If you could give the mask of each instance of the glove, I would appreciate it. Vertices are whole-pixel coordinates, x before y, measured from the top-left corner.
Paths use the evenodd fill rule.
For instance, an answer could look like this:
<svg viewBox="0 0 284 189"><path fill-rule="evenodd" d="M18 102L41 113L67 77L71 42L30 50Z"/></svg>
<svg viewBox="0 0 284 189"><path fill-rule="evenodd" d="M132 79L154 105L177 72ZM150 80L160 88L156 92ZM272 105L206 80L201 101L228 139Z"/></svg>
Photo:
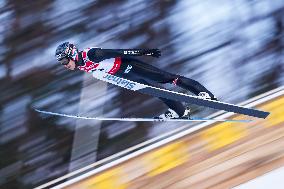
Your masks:
<svg viewBox="0 0 284 189"><path fill-rule="evenodd" d="M156 57L154 58L159 58L161 55L161 51L158 49L148 49L144 50L144 53L142 54L149 56Z"/></svg>

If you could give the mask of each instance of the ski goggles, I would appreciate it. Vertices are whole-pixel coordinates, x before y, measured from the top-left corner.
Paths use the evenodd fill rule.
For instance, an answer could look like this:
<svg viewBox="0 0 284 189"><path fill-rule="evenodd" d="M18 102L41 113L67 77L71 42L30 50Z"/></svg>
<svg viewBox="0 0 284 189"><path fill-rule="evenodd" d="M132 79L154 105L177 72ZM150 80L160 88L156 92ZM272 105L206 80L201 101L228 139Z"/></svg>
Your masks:
<svg viewBox="0 0 284 189"><path fill-rule="evenodd" d="M58 60L61 65L67 65L68 64L70 60L67 58L63 58L60 60Z"/></svg>

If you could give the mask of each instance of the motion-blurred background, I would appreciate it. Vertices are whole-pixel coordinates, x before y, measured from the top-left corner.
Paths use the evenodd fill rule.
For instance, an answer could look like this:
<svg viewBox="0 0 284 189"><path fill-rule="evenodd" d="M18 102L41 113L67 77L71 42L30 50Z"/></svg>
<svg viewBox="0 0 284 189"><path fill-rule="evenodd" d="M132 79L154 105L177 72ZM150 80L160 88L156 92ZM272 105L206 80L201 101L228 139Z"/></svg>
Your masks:
<svg viewBox="0 0 284 189"><path fill-rule="evenodd" d="M33 108L69 114L76 114L88 116L125 117L151 117L162 113L166 108L160 101L154 98L122 89L99 82L86 73L67 71L55 61L54 52L57 45L65 41L74 42L80 49L95 46L103 48L161 48L162 58L140 58L145 61L173 73L177 73L198 80L224 102L237 103L283 85L284 81L283 69L284 65L284 0L206 0L202 1L194 0L118 0L87 0L83 1L51 0L24 1L16 0L0 0L0 172L0 188L31 188L101 159L146 140L178 127L180 124L156 123L128 123L85 121L67 118L47 116L36 113ZM215 111L192 106L195 115L205 116ZM175 90L182 90L167 86Z"/></svg>

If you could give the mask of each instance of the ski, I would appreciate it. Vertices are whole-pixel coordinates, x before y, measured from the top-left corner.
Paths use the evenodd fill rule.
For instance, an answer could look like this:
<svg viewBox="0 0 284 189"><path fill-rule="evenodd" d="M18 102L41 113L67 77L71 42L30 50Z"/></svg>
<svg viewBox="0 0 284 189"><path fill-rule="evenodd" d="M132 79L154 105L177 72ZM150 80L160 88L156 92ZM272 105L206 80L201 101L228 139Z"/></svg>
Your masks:
<svg viewBox="0 0 284 189"><path fill-rule="evenodd" d="M94 78L125 88L129 90L136 91L152 96L166 98L172 100L184 102L197 105L225 111L237 113L251 116L261 118L266 118L269 114L269 112L254 109L227 103L218 101L210 100L203 99L197 96L190 95L177 92L169 90L151 86L143 84L133 81L116 76L107 73L102 71L94 71L93 76Z"/></svg>
<svg viewBox="0 0 284 189"><path fill-rule="evenodd" d="M126 118L120 117L122 118L114 117L89 117L83 116L73 115L58 113L48 111L38 110L40 109L36 109L34 110L40 113L58 116L72 118L89 120L108 121L124 121L143 122L249 122L252 120L238 120L226 119L222 119L198 118L189 118L191 119L185 118L168 119L150 118Z"/></svg>

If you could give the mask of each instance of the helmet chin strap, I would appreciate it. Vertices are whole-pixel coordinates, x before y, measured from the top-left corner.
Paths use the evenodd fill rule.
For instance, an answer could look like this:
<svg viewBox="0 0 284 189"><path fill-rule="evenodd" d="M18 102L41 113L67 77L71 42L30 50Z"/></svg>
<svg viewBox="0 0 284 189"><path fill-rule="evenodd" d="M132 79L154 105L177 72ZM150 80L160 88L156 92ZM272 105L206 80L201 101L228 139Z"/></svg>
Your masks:
<svg viewBox="0 0 284 189"><path fill-rule="evenodd" d="M84 64L82 56L82 52L78 52L78 61L76 58L75 63L76 67L81 66L85 65Z"/></svg>

